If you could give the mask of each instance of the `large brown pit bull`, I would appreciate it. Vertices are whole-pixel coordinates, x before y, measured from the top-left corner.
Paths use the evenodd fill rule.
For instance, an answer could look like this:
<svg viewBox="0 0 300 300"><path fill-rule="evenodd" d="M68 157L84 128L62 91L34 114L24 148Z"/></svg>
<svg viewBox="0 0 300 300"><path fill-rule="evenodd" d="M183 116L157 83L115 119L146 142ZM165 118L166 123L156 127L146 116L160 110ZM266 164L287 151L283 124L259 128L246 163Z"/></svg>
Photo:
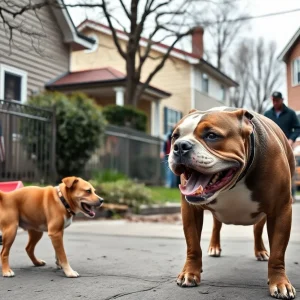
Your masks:
<svg viewBox="0 0 300 300"><path fill-rule="evenodd" d="M202 268L202 253L200 245L204 209L210 210L215 218L214 228L215 232L211 241L211 254L218 255L220 250L219 231L222 223L240 225L255 225L255 239L256 255L266 260L268 255L261 238L263 225L267 220L267 228L270 244L270 253L268 268L269 289L271 296L283 299L293 299L297 293L285 273L285 253L290 235L292 211L291 180L295 166L295 162L292 149L280 128L272 121L261 115L244 110L221 107L204 112L198 111L192 111L178 123L173 133L171 151L169 157L169 166L174 173L181 176L182 214L183 224L187 247L187 256L185 264L177 279L178 286L194 286L200 283L200 276Z"/></svg>

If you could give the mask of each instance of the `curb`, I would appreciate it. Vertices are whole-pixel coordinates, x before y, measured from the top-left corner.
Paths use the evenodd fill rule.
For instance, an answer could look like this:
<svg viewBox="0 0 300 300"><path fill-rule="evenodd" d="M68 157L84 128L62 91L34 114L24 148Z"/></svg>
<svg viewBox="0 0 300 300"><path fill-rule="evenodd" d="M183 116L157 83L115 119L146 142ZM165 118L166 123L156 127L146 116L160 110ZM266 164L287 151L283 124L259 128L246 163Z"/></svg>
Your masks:
<svg viewBox="0 0 300 300"><path fill-rule="evenodd" d="M140 206L139 215L152 215L171 214L180 213L181 211L181 204L179 203L167 203L163 205L157 204L155 204L150 206L146 205L142 205Z"/></svg>

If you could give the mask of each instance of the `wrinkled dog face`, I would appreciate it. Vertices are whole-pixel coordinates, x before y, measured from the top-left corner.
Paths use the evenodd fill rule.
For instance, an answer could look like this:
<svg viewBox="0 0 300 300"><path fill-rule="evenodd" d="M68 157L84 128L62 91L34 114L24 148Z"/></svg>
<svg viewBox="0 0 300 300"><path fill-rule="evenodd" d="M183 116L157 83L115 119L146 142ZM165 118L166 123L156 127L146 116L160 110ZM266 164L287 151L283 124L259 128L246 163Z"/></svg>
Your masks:
<svg viewBox="0 0 300 300"><path fill-rule="evenodd" d="M172 140L172 146L168 161L171 169L177 175L183 175L181 181L180 190L188 202L195 204L206 204L215 199L220 192L228 189L233 186L246 165L248 157L248 140L253 128L249 120L252 117L246 110L225 111L223 107L220 111L213 110L205 112L194 111L182 119L177 125L173 133Z"/></svg>
<svg viewBox="0 0 300 300"><path fill-rule="evenodd" d="M78 177L67 177L62 180L65 184L68 189L69 194L72 201L76 206L78 210L79 210L87 216L93 218L95 215L93 208L100 207L104 200L96 194L93 186L88 182Z"/></svg>

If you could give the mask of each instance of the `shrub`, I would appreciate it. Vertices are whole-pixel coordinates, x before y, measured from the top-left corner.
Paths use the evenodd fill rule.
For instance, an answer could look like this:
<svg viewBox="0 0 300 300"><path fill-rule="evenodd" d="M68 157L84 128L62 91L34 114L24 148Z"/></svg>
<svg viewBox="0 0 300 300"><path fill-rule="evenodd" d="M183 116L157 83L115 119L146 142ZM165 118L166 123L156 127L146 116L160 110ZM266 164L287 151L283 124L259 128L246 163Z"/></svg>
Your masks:
<svg viewBox="0 0 300 300"><path fill-rule="evenodd" d="M129 180L120 180L113 182L108 182L100 183L95 180L91 180L91 183L95 188L100 196L103 197L106 203L110 203L125 204L134 209L135 212L138 211L140 204L149 204L153 203L151 190L147 188L144 184L140 184L128 179Z"/></svg>
<svg viewBox="0 0 300 300"><path fill-rule="evenodd" d="M115 170L113 170L107 169L109 170L97 171L93 172L92 179L93 177L93 180L99 183L108 182L113 182L119 180L125 180L129 178L126 175Z"/></svg>
<svg viewBox="0 0 300 300"><path fill-rule="evenodd" d="M96 148L100 146L104 130L105 122L99 106L94 103L94 101L84 94L80 93L75 93L69 96L58 92L45 92L29 99L28 104L35 106L44 108L55 107L56 113L56 164L57 174L60 178L71 175L79 176L81 174L86 162L87 162ZM38 143L38 140L36 141L30 137L30 130L26 129L23 134L30 138L26 140L31 142L31 144ZM34 150L34 145L27 145Z"/></svg>
<svg viewBox="0 0 300 300"><path fill-rule="evenodd" d="M103 108L103 113L106 119L110 124L118 126L123 126L135 129L141 131L146 131L147 120L147 116L144 112L129 106L124 106L110 105Z"/></svg>

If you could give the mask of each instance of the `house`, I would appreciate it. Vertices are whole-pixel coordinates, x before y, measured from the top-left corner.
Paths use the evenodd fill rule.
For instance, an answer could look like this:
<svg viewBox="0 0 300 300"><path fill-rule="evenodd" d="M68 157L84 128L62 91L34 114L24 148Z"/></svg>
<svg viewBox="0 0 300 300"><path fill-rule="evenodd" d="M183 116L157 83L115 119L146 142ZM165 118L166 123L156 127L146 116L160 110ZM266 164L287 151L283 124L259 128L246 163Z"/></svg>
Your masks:
<svg viewBox="0 0 300 300"><path fill-rule="evenodd" d="M300 27L297 32L293 36L283 50L279 56L279 59L285 62L286 64L287 83L288 101L289 106L300 114Z"/></svg>
<svg viewBox="0 0 300 300"><path fill-rule="evenodd" d="M203 59L203 28L198 28L192 37L192 52L188 52L175 48L161 71L155 75L139 104L138 107L146 112L149 121L148 128L148 133L163 137L176 124L179 119L193 108L204 110L217 106L229 105L229 96L228 89L238 85L235 81ZM95 98L99 105L115 104L124 105L124 96L126 75L125 62L119 54L114 44L110 28L102 24L90 20L86 20L78 26L79 32L96 40L95 46L90 50L77 51L72 53L71 68L70 72L47 85L47 88L68 92L78 88ZM157 57L166 52L168 48L165 44L157 43L151 47L151 57ZM142 83L157 63L157 60L149 60L145 65L141 79ZM122 47L125 47L128 37L124 31L116 30ZM144 48L147 44L147 39L141 39L140 46Z"/></svg>
<svg viewBox="0 0 300 300"><path fill-rule="evenodd" d="M70 58L71 52L92 48L95 43L93 39L85 36L79 32L74 25L67 10L65 9L58 9L52 6L47 6L37 11L38 18L32 11L16 17L15 23L22 26L22 34L15 29L12 41L10 41L8 27L1 23L0 30L0 99L15 100L25 103L28 96L33 95L43 90L46 82L70 70ZM21 6L23 1L19 0ZM56 1L61 4L60 0Z"/></svg>

